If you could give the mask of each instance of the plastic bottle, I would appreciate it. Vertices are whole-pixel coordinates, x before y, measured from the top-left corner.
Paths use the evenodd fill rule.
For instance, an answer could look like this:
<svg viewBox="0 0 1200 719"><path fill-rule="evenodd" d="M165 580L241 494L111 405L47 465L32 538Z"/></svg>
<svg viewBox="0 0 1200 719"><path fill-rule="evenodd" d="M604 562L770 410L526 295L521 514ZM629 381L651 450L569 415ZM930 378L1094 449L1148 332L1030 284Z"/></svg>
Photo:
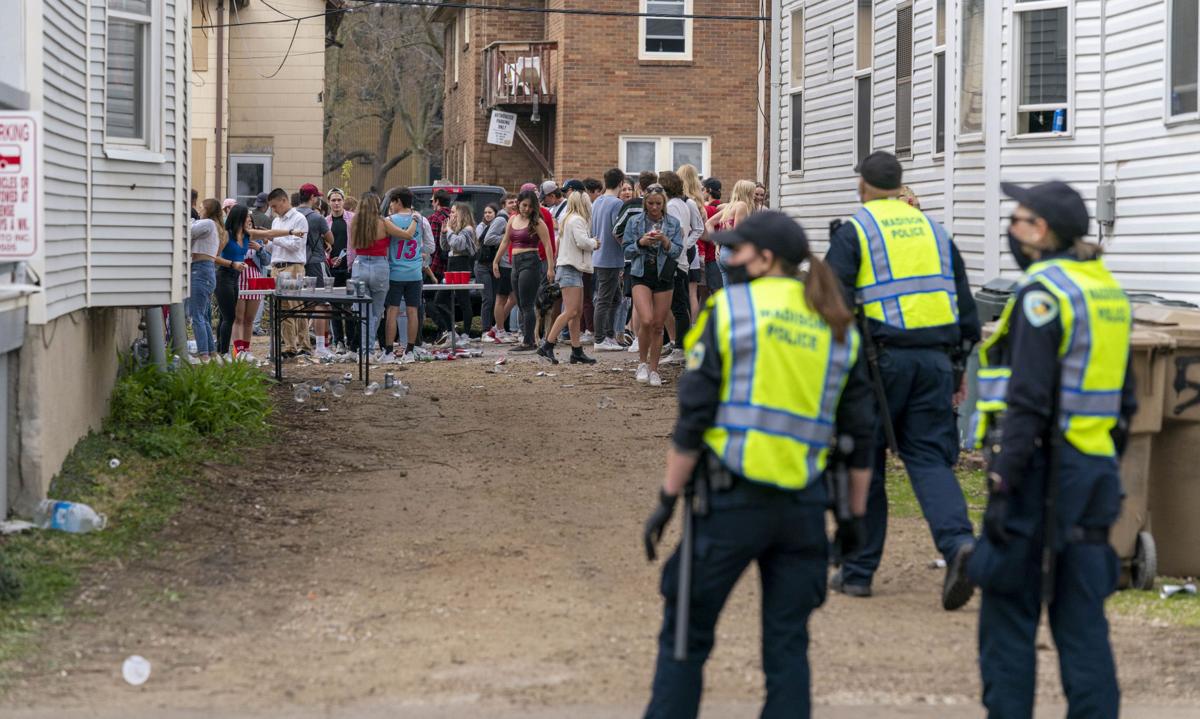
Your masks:
<svg viewBox="0 0 1200 719"><path fill-rule="evenodd" d="M370 396L376 393L380 388L379 382L372 382L364 389L364 393L366 396Z"/></svg>
<svg viewBox="0 0 1200 719"><path fill-rule="evenodd" d="M344 396L346 392L346 386L339 381L327 383L326 391L330 394L337 398L340 398Z"/></svg>
<svg viewBox="0 0 1200 719"><path fill-rule="evenodd" d="M294 387L294 400L299 403L303 403L309 400L312 394L312 390L308 382L302 382Z"/></svg>
<svg viewBox="0 0 1200 719"><path fill-rule="evenodd" d="M34 513L33 521L39 527L45 529L54 529L71 533L84 533L105 528L107 521L106 515L96 513L92 508L85 504L47 499L41 501Z"/></svg>

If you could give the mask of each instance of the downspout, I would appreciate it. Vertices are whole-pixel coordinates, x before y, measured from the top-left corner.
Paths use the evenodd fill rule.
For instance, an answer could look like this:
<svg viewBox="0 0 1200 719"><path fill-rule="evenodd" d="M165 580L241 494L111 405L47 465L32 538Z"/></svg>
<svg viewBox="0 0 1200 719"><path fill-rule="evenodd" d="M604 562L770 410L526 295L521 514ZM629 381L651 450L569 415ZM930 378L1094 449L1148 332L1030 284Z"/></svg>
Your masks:
<svg viewBox="0 0 1200 719"><path fill-rule="evenodd" d="M780 160L782 139L781 134L781 50L782 0L771 0L771 50L769 60L771 68L769 127L769 178L767 182L770 206L775 209L781 209L781 171Z"/></svg>
<svg viewBox="0 0 1200 719"><path fill-rule="evenodd" d="M766 37L765 21L758 21L758 41L756 47L759 62L758 77L758 91L755 122L756 128L756 179L761 182L765 180L764 155L766 142L762 112L766 99L765 87L767 74L766 69L765 47Z"/></svg>
<svg viewBox="0 0 1200 719"><path fill-rule="evenodd" d="M91 39L92 17L92 2L86 2L86 29L84 38L85 48L85 94L88 104L88 109L85 113L85 125L86 131L85 148L85 305L90 307L92 303L92 223L93 201L92 118L91 104L92 86Z"/></svg>
<svg viewBox="0 0 1200 719"><path fill-rule="evenodd" d="M224 125L223 120L225 87L224 89L225 29L225 7L224 0L218 0L217 9L217 51L216 66L217 70L216 93L216 128L215 151L214 197L219 199L223 196L222 191L223 161L223 143Z"/></svg>

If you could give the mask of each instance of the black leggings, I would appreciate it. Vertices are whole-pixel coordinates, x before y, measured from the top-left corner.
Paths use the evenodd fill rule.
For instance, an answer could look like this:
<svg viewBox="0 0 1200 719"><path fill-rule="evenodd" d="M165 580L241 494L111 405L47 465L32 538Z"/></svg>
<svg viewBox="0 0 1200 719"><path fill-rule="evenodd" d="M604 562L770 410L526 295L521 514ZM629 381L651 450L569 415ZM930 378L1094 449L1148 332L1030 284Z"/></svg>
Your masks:
<svg viewBox="0 0 1200 719"><path fill-rule="evenodd" d="M535 332L536 328L535 304L541 276L541 263L536 252L528 251L513 256L512 281L517 293L518 303L520 310L521 322L525 345L531 345L536 344Z"/></svg>
<svg viewBox="0 0 1200 719"><path fill-rule="evenodd" d="M673 292L671 309L675 320L675 340L677 348L682 349L684 340L691 326L691 311L687 272L676 267L673 284Z"/></svg>
<svg viewBox="0 0 1200 719"><path fill-rule="evenodd" d="M232 332L236 316L236 309L239 298L239 290L238 285L239 273L230 268L219 267L217 271L215 294L220 317L218 325L217 342L218 353L223 355L229 352Z"/></svg>

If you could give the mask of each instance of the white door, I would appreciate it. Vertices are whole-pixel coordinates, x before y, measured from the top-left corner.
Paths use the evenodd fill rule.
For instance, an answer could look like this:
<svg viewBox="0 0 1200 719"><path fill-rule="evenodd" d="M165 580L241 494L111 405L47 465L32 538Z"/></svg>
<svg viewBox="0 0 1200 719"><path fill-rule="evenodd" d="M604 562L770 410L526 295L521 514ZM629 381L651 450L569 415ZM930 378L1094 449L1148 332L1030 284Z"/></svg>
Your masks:
<svg viewBox="0 0 1200 719"><path fill-rule="evenodd" d="M270 192L272 177L272 155L245 154L241 155L229 155L229 187L233 197L241 204L252 206L258 193Z"/></svg>

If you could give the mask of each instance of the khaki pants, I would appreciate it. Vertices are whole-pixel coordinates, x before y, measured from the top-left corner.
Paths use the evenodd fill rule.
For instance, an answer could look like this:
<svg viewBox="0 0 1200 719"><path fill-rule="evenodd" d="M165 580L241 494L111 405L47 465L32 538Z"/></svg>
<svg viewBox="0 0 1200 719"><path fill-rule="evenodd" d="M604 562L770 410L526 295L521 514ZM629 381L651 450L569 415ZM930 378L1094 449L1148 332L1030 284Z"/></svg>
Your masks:
<svg viewBox="0 0 1200 719"><path fill-rule="evenodd" d="M283 321L281 325L281 333L282 343L281 352L297 352L307 346L309 321L304 318L290 318ZM290 272L293 277L303 277L305 269L303 264L298 263L282 266L272 266L272 277L278 277L281 272ZM297 307L301 303L291 302L285 302L280 305L288 310Z"/></svg>

